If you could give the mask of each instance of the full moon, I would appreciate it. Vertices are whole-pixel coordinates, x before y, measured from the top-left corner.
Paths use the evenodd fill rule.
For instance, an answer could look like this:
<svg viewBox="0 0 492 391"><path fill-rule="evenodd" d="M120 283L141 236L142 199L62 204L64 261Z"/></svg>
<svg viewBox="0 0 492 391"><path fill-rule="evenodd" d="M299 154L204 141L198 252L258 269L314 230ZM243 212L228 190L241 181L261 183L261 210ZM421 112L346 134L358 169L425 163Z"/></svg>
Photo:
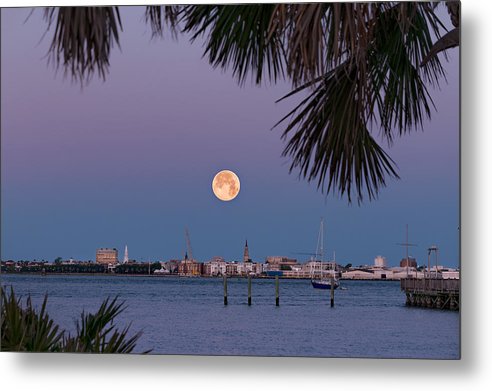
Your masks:
<svg viewBox="0 0 492 391"><path fill-rule="evenodd" d="M222 170L216 174L212 182L212 188L213 192L217 198L223 201L230 201L234 199L238 194L240 190L240 182L238 176L233 172L229 170Z"/></svg>

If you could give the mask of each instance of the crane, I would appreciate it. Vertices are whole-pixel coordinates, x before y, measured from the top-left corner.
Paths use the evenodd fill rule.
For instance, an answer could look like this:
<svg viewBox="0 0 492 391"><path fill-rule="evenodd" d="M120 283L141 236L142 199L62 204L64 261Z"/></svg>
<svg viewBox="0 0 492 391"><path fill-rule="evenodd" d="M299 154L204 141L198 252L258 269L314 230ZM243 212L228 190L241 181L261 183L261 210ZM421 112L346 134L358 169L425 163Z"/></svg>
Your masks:
<svg viewBox="0 0 492 391"><path fill-rule="evenodd" d="M192 250L191 245L190 237L189 233L188 228L185 228L185 234L186 246L187 250L186 250L188 255L188 259L192 260L193 258Z"/></svg>

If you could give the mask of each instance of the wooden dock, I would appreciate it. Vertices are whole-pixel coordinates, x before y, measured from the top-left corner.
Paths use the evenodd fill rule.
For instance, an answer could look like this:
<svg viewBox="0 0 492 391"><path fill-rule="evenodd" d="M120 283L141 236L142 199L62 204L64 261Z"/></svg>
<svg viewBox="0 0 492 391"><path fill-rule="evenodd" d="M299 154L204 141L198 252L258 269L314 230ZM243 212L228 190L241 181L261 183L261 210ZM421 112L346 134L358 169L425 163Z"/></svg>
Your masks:
<svg viewBox="0 0 492 391"><path fill-rule="evenodd" d="M401 280L401 290L406 292L406 305L411 306L424 307L438 309L459 310L460 302L460 280L456 279L445 279L427 278L423 279L407 278Z"/></svg>

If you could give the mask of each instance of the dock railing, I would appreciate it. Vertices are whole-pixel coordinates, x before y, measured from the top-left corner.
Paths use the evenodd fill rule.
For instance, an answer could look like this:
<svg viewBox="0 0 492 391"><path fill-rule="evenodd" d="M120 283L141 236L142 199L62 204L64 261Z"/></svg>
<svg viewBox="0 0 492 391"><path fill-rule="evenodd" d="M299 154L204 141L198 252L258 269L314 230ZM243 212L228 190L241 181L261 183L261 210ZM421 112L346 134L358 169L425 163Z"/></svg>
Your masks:
<svg viewBox="0 0 492 391"><path fill-rule="evenodd" d="M436 279L435 278L429 279L430 278L423 279L407 278L401 280L401 290L407 291L424 292L460 292L460 279Z"/></svg>
<svg viewBox="0 0 492 391"><path fill-rule="evenodd" d="M459 310L460 304L460 279L449 279L429 278L425 279L407 278L401 280L401 290L405 292L406 296L406 305L411 306L423 307L441 309Z"/></svg>

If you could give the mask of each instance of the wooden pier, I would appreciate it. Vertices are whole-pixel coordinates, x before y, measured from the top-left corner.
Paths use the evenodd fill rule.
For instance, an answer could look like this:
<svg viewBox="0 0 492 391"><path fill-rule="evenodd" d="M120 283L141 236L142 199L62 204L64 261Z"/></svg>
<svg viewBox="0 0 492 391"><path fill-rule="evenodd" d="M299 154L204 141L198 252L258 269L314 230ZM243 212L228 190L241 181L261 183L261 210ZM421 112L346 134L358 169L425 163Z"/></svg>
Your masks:
<svg viewBox="0 0 492 391"><path fill-rule="evenodd" d="M411 306L423 307L439 309L459 310L460 302L460 280L456 279L423 278L425 279L407 278L401 280L401 290L406 292L406 305Z"/></svg>

